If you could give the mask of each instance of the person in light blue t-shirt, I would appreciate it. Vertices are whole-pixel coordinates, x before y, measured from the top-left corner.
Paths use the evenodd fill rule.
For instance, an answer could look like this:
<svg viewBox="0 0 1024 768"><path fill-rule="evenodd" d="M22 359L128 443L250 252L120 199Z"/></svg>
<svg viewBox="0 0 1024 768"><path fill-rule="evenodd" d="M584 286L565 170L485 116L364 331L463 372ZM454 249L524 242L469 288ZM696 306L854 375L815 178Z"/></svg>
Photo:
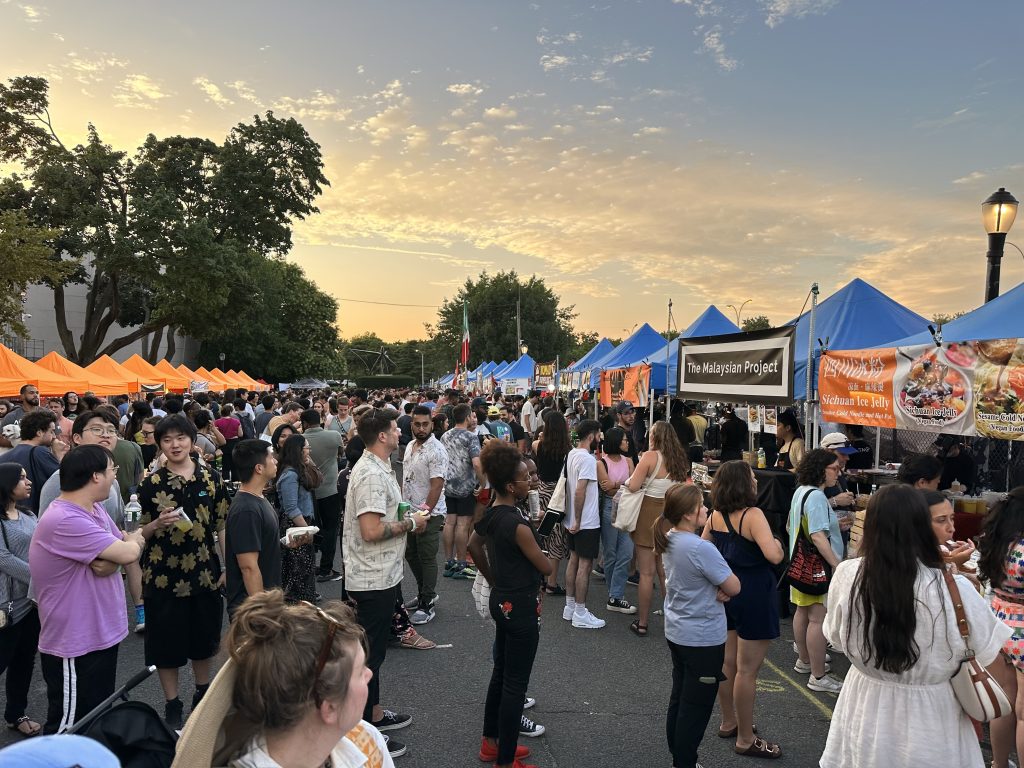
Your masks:
<svg viewBox="0 0 1024 768"><path fill-rule="evenodd" d="M663 513L655 528L655 551L662 555L666 573L665 632L673 663L672 688L666 722L666 733L675 768L694 768L697 764L697 752L712 712L720 681L725 679L722 673L727 635L727 625L723 603L740 592L740 582L713 543L702 539L699 533L708 520L702 490L691 484L673 484L666 493Z"/></svg>

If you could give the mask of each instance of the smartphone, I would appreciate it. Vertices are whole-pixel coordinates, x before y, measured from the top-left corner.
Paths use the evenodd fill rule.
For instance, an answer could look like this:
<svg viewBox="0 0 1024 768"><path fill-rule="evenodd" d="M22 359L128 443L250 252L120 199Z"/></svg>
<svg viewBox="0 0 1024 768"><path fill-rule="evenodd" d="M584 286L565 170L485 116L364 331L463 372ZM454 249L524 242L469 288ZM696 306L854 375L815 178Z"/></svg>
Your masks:
<svg viewBox="0 0 1024 768"><path fill-rule="evenodd" d="M556 524L561 522L565 517L564 513L554 510L549 509L545 513L537 529L537 533L542 536L546 536L551 535Z"/></svg>

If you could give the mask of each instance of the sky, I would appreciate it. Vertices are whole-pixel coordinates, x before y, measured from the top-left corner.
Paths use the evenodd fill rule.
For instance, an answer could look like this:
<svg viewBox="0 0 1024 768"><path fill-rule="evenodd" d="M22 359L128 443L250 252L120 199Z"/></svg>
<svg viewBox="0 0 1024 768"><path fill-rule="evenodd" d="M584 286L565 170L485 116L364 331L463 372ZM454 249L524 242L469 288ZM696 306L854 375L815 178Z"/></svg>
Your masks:
<svg viewBox="0 0 1024 768"><path fill-rule="evenodd" d="M318 202L321 213L296 224L292 260L338 301L342 336L372 331L388 341L421 337L442 301L483 270L537 274L577 310L576 329L621 338L643 321L664 330L671 298L677 327L684 328L711 303L732 317L731 304L780 324L798 315L813 281L825 297L858 276L924 316L974 309L984 298L986 240L979 204L1000 186L1024 196L1024 103L1018 52L1024 7L1014 0L973 3L950 0L613 0L596 3L498 0L124 3L0 0L0 77L46 76L51 84L51 115L65 143L84 141L87 122L115 147L134 150L147 135L203 135L221 141L233 125L266 111L300 120L322 149L329 186ZM1004 291L1024 280L1024 257L1008 246L1002 272ZM1008 240L1024 240L1024 213Z"/></svg>

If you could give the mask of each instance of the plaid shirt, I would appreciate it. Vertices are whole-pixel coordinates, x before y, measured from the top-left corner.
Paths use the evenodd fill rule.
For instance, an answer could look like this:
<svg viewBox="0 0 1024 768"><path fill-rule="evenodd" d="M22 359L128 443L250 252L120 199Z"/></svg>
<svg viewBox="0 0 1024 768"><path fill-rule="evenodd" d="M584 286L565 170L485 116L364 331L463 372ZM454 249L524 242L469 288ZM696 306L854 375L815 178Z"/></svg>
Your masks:
<svg viewBox="0 0 1024 768"><path fill-rule="evenodd" d="M397 521L397 508L403 497L394 472L389 464L367 449L351 472L346 499L342 543L347 589L351 591L370 591L381 590L396 586L402 580L407 537L403 534L383 541L366 542L361 535L358 518L362 514L370 513L382 515L384 523Z"/></svg>

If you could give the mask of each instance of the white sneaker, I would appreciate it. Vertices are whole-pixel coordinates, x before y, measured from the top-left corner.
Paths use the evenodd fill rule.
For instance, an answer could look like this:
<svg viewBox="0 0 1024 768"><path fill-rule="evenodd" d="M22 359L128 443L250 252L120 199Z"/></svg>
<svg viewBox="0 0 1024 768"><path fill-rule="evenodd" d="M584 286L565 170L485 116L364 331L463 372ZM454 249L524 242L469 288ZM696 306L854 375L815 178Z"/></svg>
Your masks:
<svg viewBox="0 0 1024 768"><path fill-rule="evenodd" d="M794 671L795 671L801 674L810 674L812 669L811 664L803 662L798 658L794 665ZM826 660L825 669L826 674L831 671L831 666L828 660L827 662Z"/></svg>
<svg viewBox="0 0 1024 768"><path fill-rule="evenodd" d="M797 644L794 640L792 645L793 651L799 657L799 652ZM832 660L831 654L827 652L825 658L826 663L830 663ZM834 650L831 645L827 645L827 650Z"/></svg>
<svg viewBox="0 0 1024 768"><path fill-rule="evenodd" d="M572 621L574 612L574 607L567 605L563 609L562 618L567 621Z"/></svg>
<svg viewBox="0 0 1024 768"><path fill-rule="evenodd" d="M572 617L572 625L574 628L589 629L599 629L605 627L606 621L596 618L588 609L584 614L574 613Z"/></svg>
<svg viewBox="0 0 1024 768"><path fill-rule="evenodd" d="M418 609L413 612L410 617L410 623L414 625L423 625L432 621L435 617L435 611L432 607L426 610Z"/></svg>
<svg viewBox="0 0 1024 768"><path fill-rule="evenodd" d="M811 690L838 694L842 688L842 681L829 674L827 673L820 678L816 678L812 675L808 677L807 687Z"/></svg>

